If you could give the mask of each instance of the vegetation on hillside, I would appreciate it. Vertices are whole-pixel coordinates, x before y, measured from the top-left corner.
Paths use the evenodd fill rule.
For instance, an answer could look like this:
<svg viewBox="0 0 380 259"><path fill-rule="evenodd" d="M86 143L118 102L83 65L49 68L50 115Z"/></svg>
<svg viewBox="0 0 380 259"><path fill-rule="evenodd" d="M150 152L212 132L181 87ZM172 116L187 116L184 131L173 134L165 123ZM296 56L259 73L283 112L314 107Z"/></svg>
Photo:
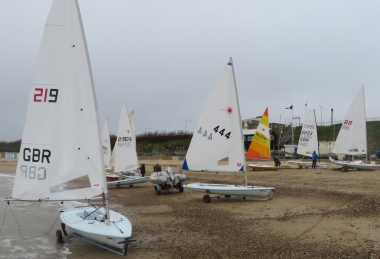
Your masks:
<svg viewBox="0 0 380 259"><path fill-rule="evenodd" d="M192 135L181 130L178 131L163 131L149 132L137 135L137 153L142 154L152 152L157 154L172 155L185 154L185 152L189 147ZM369 121L367 124L367 141L369 154L374 154L376 150L380 150L380 121ZM338 134L342 124L337 124L330 126L318 126L318 137L319 141L332 141L336 140ZM0 143L0 152L19 152L21 143L21 140L20 140L10 142L2 141ZM302 127L294 127L294 139L297 144ZM111 144L111 148L113 148L116 141L116 135L110 135ZM274 130L279 136L280 128L275 128Z"/></svg>

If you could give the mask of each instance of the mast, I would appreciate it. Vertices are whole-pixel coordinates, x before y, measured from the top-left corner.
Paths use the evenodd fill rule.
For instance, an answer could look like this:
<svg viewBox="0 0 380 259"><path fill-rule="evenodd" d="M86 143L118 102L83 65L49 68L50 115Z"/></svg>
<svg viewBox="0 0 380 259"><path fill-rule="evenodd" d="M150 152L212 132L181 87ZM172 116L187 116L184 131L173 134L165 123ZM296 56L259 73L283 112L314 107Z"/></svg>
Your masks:
<svg viewBox="0 0 380 259"><path fill-rule="evenodd" d="M241 142L242 155L243 153L244 155L244 140L242 134L241 116L240 109L239 101L238 96L236 84L236 80L234 71L234 67L232 57L230 57L229 63L232 67L232 71L234 83L234 87L236 99L237 106L239 117L239 125L241 137L242 137L240 142ZM244 185L247 186L246 166L245 157L245 155L244 158L244 163L243 167L244 179Z"/></svg>
<svg viewBox="0 0 380 259"><path fill-rule="evenodd" d="M366 122L367 124L366 117L365 104L364 89L364 84L362 84L363 92L363 102L364 118L365 118L364 122L365 132L364 130L365 134L365 139L366 149L365 147L366 155L365 153L366 157L366 163L368 163L367 159L368 157L367 158L368 152L367 148L368 144L367 141L367 137Z"/></svg>
<svg viewBox="0 0 380 259"><path fill-rule="evenodd" d="M91 66L87 44L85 35L83 25L81 14L78 2L78 0L75 0L76 5L78 12L78 16L80 23L82 36L84 43L84 47L86 52L87 62L89 67L89 71L91 83L91 85L93 89L93 99L95 103L95 108L98 110L97 104L96 94L95 92L93 76ZM103 182L103 192L106 205L106 224L110 226L110 221L109 217L110 213L109 207L108 190L107 186L106 175L104 159L103 150L99 148L101 162L103 166L102 167L104 177L102 178ZM101 145L102 143L101 134L99 122L99 118L98 111L97 111L96 114L96 125L98 133L98 140Z"/></svg>

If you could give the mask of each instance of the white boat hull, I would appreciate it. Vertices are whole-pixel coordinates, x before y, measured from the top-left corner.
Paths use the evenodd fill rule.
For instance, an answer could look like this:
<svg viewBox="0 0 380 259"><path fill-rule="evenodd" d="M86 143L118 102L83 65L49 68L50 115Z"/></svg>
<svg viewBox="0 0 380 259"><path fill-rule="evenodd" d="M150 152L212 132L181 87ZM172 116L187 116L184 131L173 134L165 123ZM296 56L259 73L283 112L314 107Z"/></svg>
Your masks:
<svg viewBox="0 0 380 259"><path fill-rule="evenodd" d="M230 185L224 184L197 183L193 183L191 184L183 184L183 188L188 190L212 194L224 195L241 196L248 196L265 197L269 195L270 193L275 191L274 187L249 186Z"/></svg>
<svg viewBox="0 0 380 259"><path fill-rule="evenodd" d="M358 161L352 162L347 161L335 160L330 157L331 158L329 158L332 163L342 166L342 168L352 168L366 170L378 170L379 168L379 166L375 164L370 164L362 163L362 161Z"/></svg>
<svg viewBox="0 0 380 259"><path fill-rule="evenodd" d="M150 177L148 176L143 177L135 176L128 176L130 177L126 177L122 180L115 181L109 182L108 181L107 186L125 185L130 185L144 183L150 181Z"/></svg>
<svg viewBox="0 0 380 259"><path fill-rule="evenodd" d="M296 161L292 160L294 161L288 161L288 164L296 165L300 167L311 168L312 166L312 162L300 161ZM327 163L321 162L317 162L316 164L316 168L326 168L330 165Z"/></svg>
<svg viewBox="0 0 380 259"><path fill-rule="evenodd" d="M271 170L278 171L279 169L279 167L269 165L259 164L249 164L246 166L248 169L261 170Z"/></svg>
<svg viewBox="0 0 380 259"><path fill-rule="evenodd" d="M105 221L101 222L105 213L105 209L101 208L96 213L94 207L83 207L81 208L76 208L62 211L60 215L61 221L63 223L67 226L75 233L94 241L120 249L125 249L132 232L132 226L129 220L121 214L110 210L110 218L111 222L108 226ZM83 218L87 214L92 214L84 219Z"/></svg>

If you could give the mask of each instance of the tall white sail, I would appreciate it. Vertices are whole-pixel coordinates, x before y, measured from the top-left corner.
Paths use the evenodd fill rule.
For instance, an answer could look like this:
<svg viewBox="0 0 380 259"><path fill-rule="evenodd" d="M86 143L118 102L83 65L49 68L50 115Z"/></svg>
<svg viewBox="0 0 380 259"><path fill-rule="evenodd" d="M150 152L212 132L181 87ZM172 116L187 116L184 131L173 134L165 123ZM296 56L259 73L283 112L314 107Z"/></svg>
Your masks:
<svg viewBox="0 0 380 259"><path fill-rule="evenodd" d="M83 199L92 197L107 191L96 100L92 76L79 8L76 1L54 1L47 19L30 94L20 153L12 196L16 199L41 199L60 200Z"/></svg>
<svg viewBox="0 0 380 259"><path fill-rule="evenodd" d="M136 147L134 139L134 135L132 131L127 109L125 102L123 103L119 119L119 123L117 137L113 151L115 159L114 166L114 171L118 172L137 169L138 167L138 162L137 158Z"/></svg>
<svg viewBox="0 0 380 259"><path fill-rule="evenodd" d="M106 167L110 167L111 153L110 136L109 129L109 125L108 118L106 118L106 121L102 131L102 140L103 148L104 162Z"/></svg>
<svg viewBox="0 0 380 259"><path fill-rule="evenodd" d="M297 153L301 155L312 157L312 153L315 151L319 156L318 140L317 131L317 125L316 120L315 111L314 109L308 111L307 116L305 119L301 132L298 144Z"/></svg>
<svg viewBox="0 0 380 259"><path fill-rule="evenodd" d="M201 171L228 171L230 172L243 171L245 167L245 161L240 111L237 93L232 57L214 86L201 115L195 130L184 162L182 168L186 170Z"/></svg>
<svg viewBox="0 0 380 259"><path fill-rule="evenodd" d="M362 85L356 95L350 106L348 111L344 119L343 123L332 152L340 154L356 155L367 154L367 143L366 120L365 106L364 93L364 85Z"/></svg>

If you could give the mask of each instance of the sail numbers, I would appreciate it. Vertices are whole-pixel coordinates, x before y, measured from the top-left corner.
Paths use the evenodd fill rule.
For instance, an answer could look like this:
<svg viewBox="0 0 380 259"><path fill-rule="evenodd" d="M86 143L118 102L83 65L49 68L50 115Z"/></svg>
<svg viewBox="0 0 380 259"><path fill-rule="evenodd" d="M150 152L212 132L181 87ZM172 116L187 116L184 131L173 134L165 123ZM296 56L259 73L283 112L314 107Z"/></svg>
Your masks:
<svg viewBox="0 0 380 259"><path fill-rule="evenodd" d="M231 137L231 132L224 133L227 131L224 129L219 130L219 126L217 126L212 130L216 133L220 134L220 136L224 136L227 140L228 139ZM207 138L208 140L212 140L212 131L209 133L207 130L203 131L201 126L197 132L197 133L202 135L202 136Z"/></svg>
<svg viewBox="0 0 380 259"><path fill-rule="evenodd" d="M342 126L342 129L345 130L349 130L351 125L352 125L352 122L354 121L346 120L345 120Z"/></svg>
<svg viewBox="0 0 380 259"><path fill-rule="evenodd" d="M223 133L225 133L225 129L221 129L219 132L219 125L214 128L215 133L218 133L222 136L226 137L228 139L230 138L231 132L229 132L225 134Z"/></svg>
<svg viewBox="0 0 380 259"><path fill-rule="evenodd" d="M34 98L34 102L57 102L58 94L59 89L51 89L45 88L47 89L39 88L35 88Z"/></svg>
<svg viewBox="0 0 380 259"><path fill-rule="evenodd" d="M132 145L132 137L118 137L117 142L118 140L118 146L121 147L131 147Z"/></svg>

